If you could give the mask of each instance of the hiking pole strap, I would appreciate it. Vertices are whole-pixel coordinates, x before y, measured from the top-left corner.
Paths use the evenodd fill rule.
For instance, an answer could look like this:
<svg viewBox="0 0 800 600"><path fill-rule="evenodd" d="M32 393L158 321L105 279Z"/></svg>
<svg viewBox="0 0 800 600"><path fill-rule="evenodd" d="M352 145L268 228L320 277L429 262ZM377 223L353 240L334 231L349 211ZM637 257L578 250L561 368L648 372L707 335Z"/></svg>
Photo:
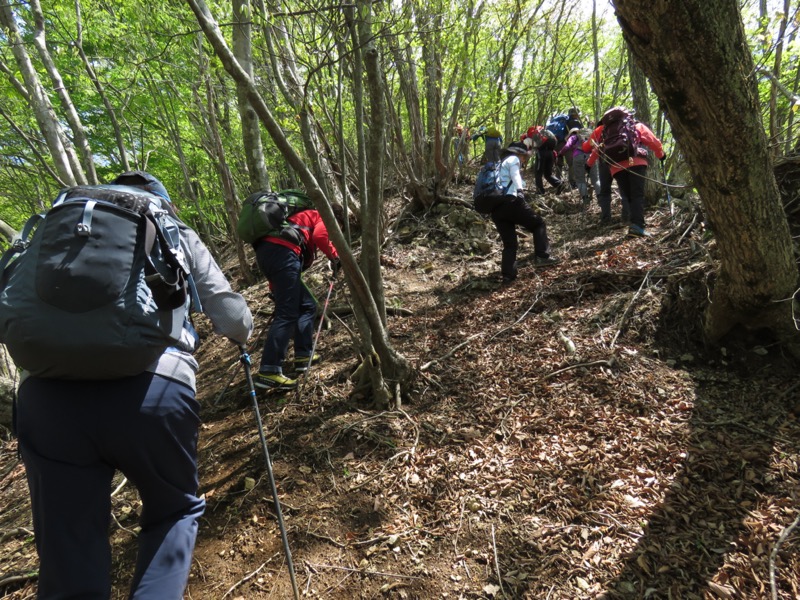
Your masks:
<svg viewBox="0 0 800 600"><path fill-rule="evenodd" d="M284 521L273 471L272 464L264 432L251 371L251 358L244 345L239 345L240 359L243 366L253 404L259 437L266 463L268 477L283 545L295 600L301 600L297 585L293 563Z"/></svg>

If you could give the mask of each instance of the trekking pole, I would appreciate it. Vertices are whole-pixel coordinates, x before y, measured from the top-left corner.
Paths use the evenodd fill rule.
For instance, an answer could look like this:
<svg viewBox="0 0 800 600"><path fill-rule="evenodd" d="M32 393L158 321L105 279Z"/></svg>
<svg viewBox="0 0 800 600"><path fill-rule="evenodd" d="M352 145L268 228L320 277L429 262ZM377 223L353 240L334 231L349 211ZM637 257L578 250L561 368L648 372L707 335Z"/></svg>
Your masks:
<svg viewBox="0 0 800 600"><path fill-rule="evenodd" d="M307 374L312 364L316 347L320 336L332 291L336 280L332 278L329 287L323 307L323 309L312 346L311 351L305 373ZM304 376L302 384L298 389L298 401L302 394L306 380Z"/></svg>
<svg viewBox="0 0 800 600"><path fill-rule="evenodd" d="M251 372L251 359L244 345L240 345L241 356L240 357L251 395L259 436L266 462L268 477L270 481L271 491L276 511L277 519L287 562L293 593L295 600L300 600L300 596L296 581L294 568L281 508L270 456L265 437L254 384Z"/></svg>
<svg viewBox="0 0 800 600"><path fill-rule="evenodd" d="M665 187L670 214L672 223L674 220L674 206L672 202L671 195L669 189L669 185L667 181L665 166L664 161L661 161L662 175Z"/></svg>

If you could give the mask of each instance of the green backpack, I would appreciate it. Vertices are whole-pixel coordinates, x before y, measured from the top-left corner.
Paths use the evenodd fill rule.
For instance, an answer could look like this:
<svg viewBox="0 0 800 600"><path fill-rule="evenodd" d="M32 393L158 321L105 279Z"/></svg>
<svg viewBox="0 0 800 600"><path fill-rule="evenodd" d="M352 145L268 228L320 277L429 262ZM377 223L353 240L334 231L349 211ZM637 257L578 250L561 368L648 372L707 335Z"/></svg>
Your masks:
<svg viewBox="0 0 800 600"><path fill-rule="evenodd" d="M276 192L261 191L251 194L243 203L237 225L237 234L244 242L253 244L267 236L279 237L302 247L306 239L299 230L303 227L289 222L288 218L298 212L314 208L310 199L302 190L294 189L287 189Z"/></svg>

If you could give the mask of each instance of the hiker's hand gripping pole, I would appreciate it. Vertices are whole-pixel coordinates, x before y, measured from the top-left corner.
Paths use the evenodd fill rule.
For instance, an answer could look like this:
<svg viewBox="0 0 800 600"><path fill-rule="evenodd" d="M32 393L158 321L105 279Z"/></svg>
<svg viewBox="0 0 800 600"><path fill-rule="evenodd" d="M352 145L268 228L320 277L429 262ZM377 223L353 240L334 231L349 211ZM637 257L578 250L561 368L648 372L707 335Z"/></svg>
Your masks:
<svg viewBox="0 0 800 600"><path fill-rule="evenodd" d="M240 358L250 392L260 440L266 462L267 471L278 523L290 576L291 583L295 600L300 600L300 596L296 581L295 573L290 549L273 471L272 464L265 437L254 384L251 371L251 358L247 351L245 346L239 344Z"/></svg>

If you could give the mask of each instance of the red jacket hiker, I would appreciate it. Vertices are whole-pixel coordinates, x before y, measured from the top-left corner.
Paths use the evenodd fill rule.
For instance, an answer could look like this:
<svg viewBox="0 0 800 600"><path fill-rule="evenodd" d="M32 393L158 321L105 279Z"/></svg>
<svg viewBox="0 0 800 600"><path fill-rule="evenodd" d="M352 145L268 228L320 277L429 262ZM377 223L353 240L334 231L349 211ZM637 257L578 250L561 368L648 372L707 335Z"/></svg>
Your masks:
<svg viewBox="0 0 800 600"><path fill-rule="evenodd" d="M658 159L662 159L665 155L661 141L655 135L647 126L640 122L635 122L636 129L639 134L639 145L647 148L653 151ZM597 146L602 143L602 137L603 125L599 125L592 133L589 139L583 145L583 150L587 152L591 151L591 155L586 163L590 167L596 162L600 156ZM635 166L646 166L648 161L646 156L636 156L629 160L623 165L615 163L609 163L612 178L621 170Z"/></svg>

